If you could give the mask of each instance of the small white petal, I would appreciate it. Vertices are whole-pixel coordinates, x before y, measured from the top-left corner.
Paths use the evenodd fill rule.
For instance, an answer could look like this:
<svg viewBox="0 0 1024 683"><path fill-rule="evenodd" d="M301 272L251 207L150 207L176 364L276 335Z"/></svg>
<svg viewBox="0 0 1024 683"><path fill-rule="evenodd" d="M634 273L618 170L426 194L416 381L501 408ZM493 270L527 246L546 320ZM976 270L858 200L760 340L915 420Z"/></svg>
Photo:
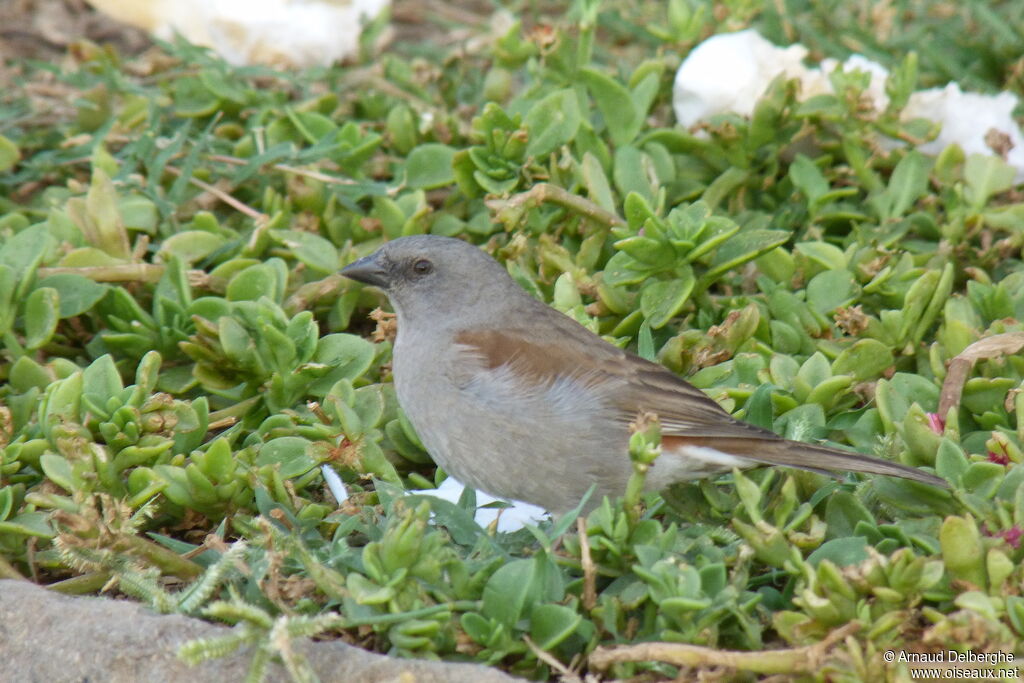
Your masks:
<svg viewBox="0 0 1024 683"><path fill-rule="evenodd" d="M348 499L349 495L347 489L344 483L335 471L327 464L321 466L321 472L327 485L338 504L341 505Z"/></svg>
<svg viewBox="0 0 1024 683"><path fill-rule="evenodd" d="M537 523L550 515L547 511L537 506L520 501L503 501L511 504L511 507L502 509L482 507L496 501L501 500L481 491L476 491L477 509L474 516L475 521L482 527L486 527L498 518L497 531L508 532L523 528L526 523ZM466 487L450 475L438 488L408 491L410 494L427 495L451 502L456 504Z"/></svg>

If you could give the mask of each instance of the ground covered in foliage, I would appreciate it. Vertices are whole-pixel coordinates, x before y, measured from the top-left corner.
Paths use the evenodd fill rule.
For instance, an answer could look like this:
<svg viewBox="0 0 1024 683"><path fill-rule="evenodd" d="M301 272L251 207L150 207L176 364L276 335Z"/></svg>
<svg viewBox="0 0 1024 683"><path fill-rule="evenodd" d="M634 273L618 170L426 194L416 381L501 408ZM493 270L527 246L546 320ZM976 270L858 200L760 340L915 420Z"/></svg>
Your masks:
<svg viewBox="0 0 1024 683"><path fill-rule="evenodd" d="M670 678L687 666L741 677L770 672L841 681L906 675L906 664L884 662L886 650L1024 654L1024 421L1024 358L1016 353L1024 326L1024 199L1004 161L948 149L936 159L912 149L929 127L897 117L911 90L959 81L966 90L1024 92L1024 7L1012 2L729 2L673 1L612 10L587 1L445 13L427 41L395 41L378 53L383 22L366 33L364 58L354 65L295 74L234 67L188 45L162 45L130 59L92 42L75 43L58 62L4 62L0 118L0 577L30 579L71 594L119 590L157 608L237 624L229 638L190 644L181 654L195 661L251 644L255 680L270 657L282 657L297 680L309 674L287 645L290 638L319 634L391 654L483 662L536 679L602 670L610 677ZM661 497L606 503L579 523L571 516L511 534L497 534L473 522L471 495L456 504L402 494L441 480L397 405L390 380L391 329L383 297L337 275L338 268L392 238L426 231L483 244L531 292L601 334L687 377L737 415L796 439L824 439L934 470L952 484L949 492L906 481L765 469L675 488ZM780 43L802 41L819 57L861 52L891 68L888 111L866 109L859 75L834 76L837 93L802 102L792 84L775 82L750 120L722 115L695 132L675 128L670 105L673 72L690 48L713 33L751 26ZM698 645L690 659L594 650L644 640ZM343 477L354 495L339 507L321 479L322 463ZM710 648L746 651L723 671ZM956 367L963 393L941 391Z"/></svg>

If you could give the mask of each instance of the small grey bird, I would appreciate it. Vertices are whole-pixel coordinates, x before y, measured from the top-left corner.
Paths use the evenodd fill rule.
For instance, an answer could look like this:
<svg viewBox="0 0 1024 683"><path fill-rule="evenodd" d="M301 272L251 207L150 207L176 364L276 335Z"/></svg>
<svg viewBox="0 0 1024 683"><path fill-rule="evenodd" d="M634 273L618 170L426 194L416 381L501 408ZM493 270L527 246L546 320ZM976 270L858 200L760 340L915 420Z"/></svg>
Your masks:
<svg viewBox="0 0 1024 683"><path fill-rule="evenodd" d="M647 473L646 488L657 491L677 482L707 477L736 468L777 465L814 470L842 470L896 476L945 487L943 479L901 464L810 443L795 442L733 418L711 398L665 368L608 343L573 320L530 296L514 282L504 267L479 248L456 239L437 236L414 236L397 239L342 269L343 276L384 289L397 315L398 331L394 347L393 374L399 402L434 460L460 482L498 497L530 502L557 514L573 509L592 485L597 485L588 507L624 493L633 466L628 454L629 425L643 411L657 414L662 426L662 452Z"/></svg>

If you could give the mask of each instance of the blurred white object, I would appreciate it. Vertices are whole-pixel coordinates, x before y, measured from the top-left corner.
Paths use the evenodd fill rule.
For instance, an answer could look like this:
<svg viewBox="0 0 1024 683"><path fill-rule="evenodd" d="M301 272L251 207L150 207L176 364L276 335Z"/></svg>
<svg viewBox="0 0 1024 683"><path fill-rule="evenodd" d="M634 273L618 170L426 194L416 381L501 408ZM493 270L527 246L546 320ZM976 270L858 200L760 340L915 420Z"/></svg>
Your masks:
<svg viewBox="0 0 1024 683"><path fill-rule="evenodd" d="M802 78L807 70L802 63L808 51L800 44L781 49L765 39L752 28L741 32L716 35L706 40L692 50L677 72L674 84L673 101L676 116L680 123L688 127L715 114L733 112L746 116L751 115L757 101L775 77L784 73L789 78Z"/></svg>
<svg viewBox="0 0 1024 683"><path fill-rule="evenodd" d="M474 517L477 524L485 528L497 519L497 531L502 532L510 532L523 528L526 523L537 523L550 515L547 511L537 506L519 501L503 501L510 503L511 507L500 509L480 507L499 500L481 491L476 491L477 510ZM466 487L450 476L436 489L429 489L409 491L410 494L428 495L454 503L458 501Z"/></svg>
<svg viewBox="0 0 1024 683"><path fill-rule="evenodd" d="M330 64L356 52L363 25L374 18L390 4L390 0L87 0L95 7L113 18L146 30L158 38L167 40L178 34L195 44L212 48L231 64L264 64L286 68L299 68Z"/></svg>
<svg viewBox="0 0 1024 683"><path fill-rule="evenodd" d="M689 127L714 115L729 112L749 116L773 79L782 74L800 81L802 98L834 92L828 76L841 64L832 59L823 60L820 69L806 67L802 61L809 51L798 43L785 48L776 46L752 29L713 36L694 48L680 66L674 82L673 103L676 116L680 124ZM901 114L903 120L924 118L940 123L943 129L936 139L918 147L923 153L936 154L955 142L968 155L974 153L992 155L1006 150L994 150L987 139L992 131L1003 135L1011 146L1003 158L1017 169L1017 182L1024 180L1024 134L1011 116L1018 99L1007 91L994 96L962 92L957 84L952 83L943 88L913 93ZM840 65L844 71L858 70L871 74L871 80L866 92L877 109L884 109L889 103L884 84L889 73L884 67L860 55L853 55Z"/></svg>
<svg viewBox="0 0 1024 683"><path fill-rule="evenodd" d="M320 467L322 475L328 487L339 506L348 499L349 495L345 484L331 466L325 464Z"/></svg>
<svg viewBox="0 0 1024 683"><path fill-rule="evenodd" d="M1024 181L1024 135L1011 114L1019 101L1014 94L1005 91L993 96L962 91L957 83L951 83L944 87L914 92L901 114L901 119L925 118L938 122L943 126L936 139L918 146L919 150L927 154L937 154L951 144L957 143L968 156L972 154L994 155L994 151L986 138L992 130L1005 135L1011 146L1005 156L1005 161L1016 169L1016 182Z"/></svg>
<svg viewBox="0 0 1024 683"><path fill-rule="evenodd" d="M841 63L834 59L829 58L822 60L821 69L808 69L803 84L805 98L818 93L811 91L808 87L808 81L812 79L819 79L823 82L823 86L819 92L825 94L833 93L833 89L828 77L841 64L843 72L860 71L871 75L871 79L864 93L871 98L874 106L877 110L883 110L889 105L889 98L885 91L885 86L889 73L885 67L859 54L854 54Z"/></svg>
<svg viewBox="0 0 1024 683"><path fill-rule="evenodd" d="M481 507L500 500L478 490L476 496L477 509L474 516L475 522L486 529L497 518L497 532L509 532L518 530L528 523L537 523L549 517L550 513L540 507L519 501L504 501L512 506L502 509ZM457 503L466 487L455 479L449 476L437 489L410 490L406 493L435 497L453 503ZM340 506L349 496L346 485L329 465L321 465L321 472L329 489Z"/></svg>
<svg viewBox="0 0 1024 683"><path fill-rule="evenodd" d="M833 92L828 76L839 64L836 60L823 60L822 69L809 68L802 63L809 52L803 45L795 44L785 48L777 47L752 29L713 36L693 49L678 69L674 83L673 100L675 113L679 122L687 127L716 114L732 112L747 116L752 114L758 99L764 94L772 80L783 74L789 79L799 79L802 85L801 94L804 98ZM855 54L842 65L844 70L858 70L870 73L872 77L868 92L878 107L884 108L889 103L884 91L885 79L888 73L883 66Z"/></svg>

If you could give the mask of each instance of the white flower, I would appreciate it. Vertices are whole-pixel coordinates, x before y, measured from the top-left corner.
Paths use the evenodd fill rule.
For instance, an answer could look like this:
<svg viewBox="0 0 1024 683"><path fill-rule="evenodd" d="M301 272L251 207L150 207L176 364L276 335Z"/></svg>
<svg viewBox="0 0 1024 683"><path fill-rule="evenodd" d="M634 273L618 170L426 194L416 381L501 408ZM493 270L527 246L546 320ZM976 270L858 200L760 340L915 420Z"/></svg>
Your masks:
<svg viewBox="0 0 1024 683"><path fill-rule="evenodd" d="M285 68L328 65L356 52L363 23L377 16L391 0L88 0L93 5L113 18L149 31L157 37L168 40L178 33L194 44L213 48L227 61L236 65L261 63Z"/></svg>
<svg viewBox="0 0 1024 683"><path fill-rule="evenodd" d="M884 84L889 73L884 67L860 55L854 55L841 64L833 59L823 60L820 69L806 67L802 62L809 52L800 43L783 48L774 45L750 28L744 31L713 36L693 49L677 71L673 93L673 104L678 122L687 128L714 115L729 112L749 116L773 79L781 74L800 80L800 98L835 92L828 75L841 66L844 71L859 70L872 75L866 93L879 111L889 106ZM1015 95L1005 92L995 95L964 93L955 82L945 87L913 93L901 114L902 119L926 118L942 125L938 138L917 147L924 153L937 154L953 143L959 145L967 155L1005 153L1006 161L1017 169L1017 182L1024 180L1024 135L1011 115L1018 102ZM1003 149L993 150L989 132L999 133ZM884 140L884 144L894 146L903 144L894 140Z"/></svg>

